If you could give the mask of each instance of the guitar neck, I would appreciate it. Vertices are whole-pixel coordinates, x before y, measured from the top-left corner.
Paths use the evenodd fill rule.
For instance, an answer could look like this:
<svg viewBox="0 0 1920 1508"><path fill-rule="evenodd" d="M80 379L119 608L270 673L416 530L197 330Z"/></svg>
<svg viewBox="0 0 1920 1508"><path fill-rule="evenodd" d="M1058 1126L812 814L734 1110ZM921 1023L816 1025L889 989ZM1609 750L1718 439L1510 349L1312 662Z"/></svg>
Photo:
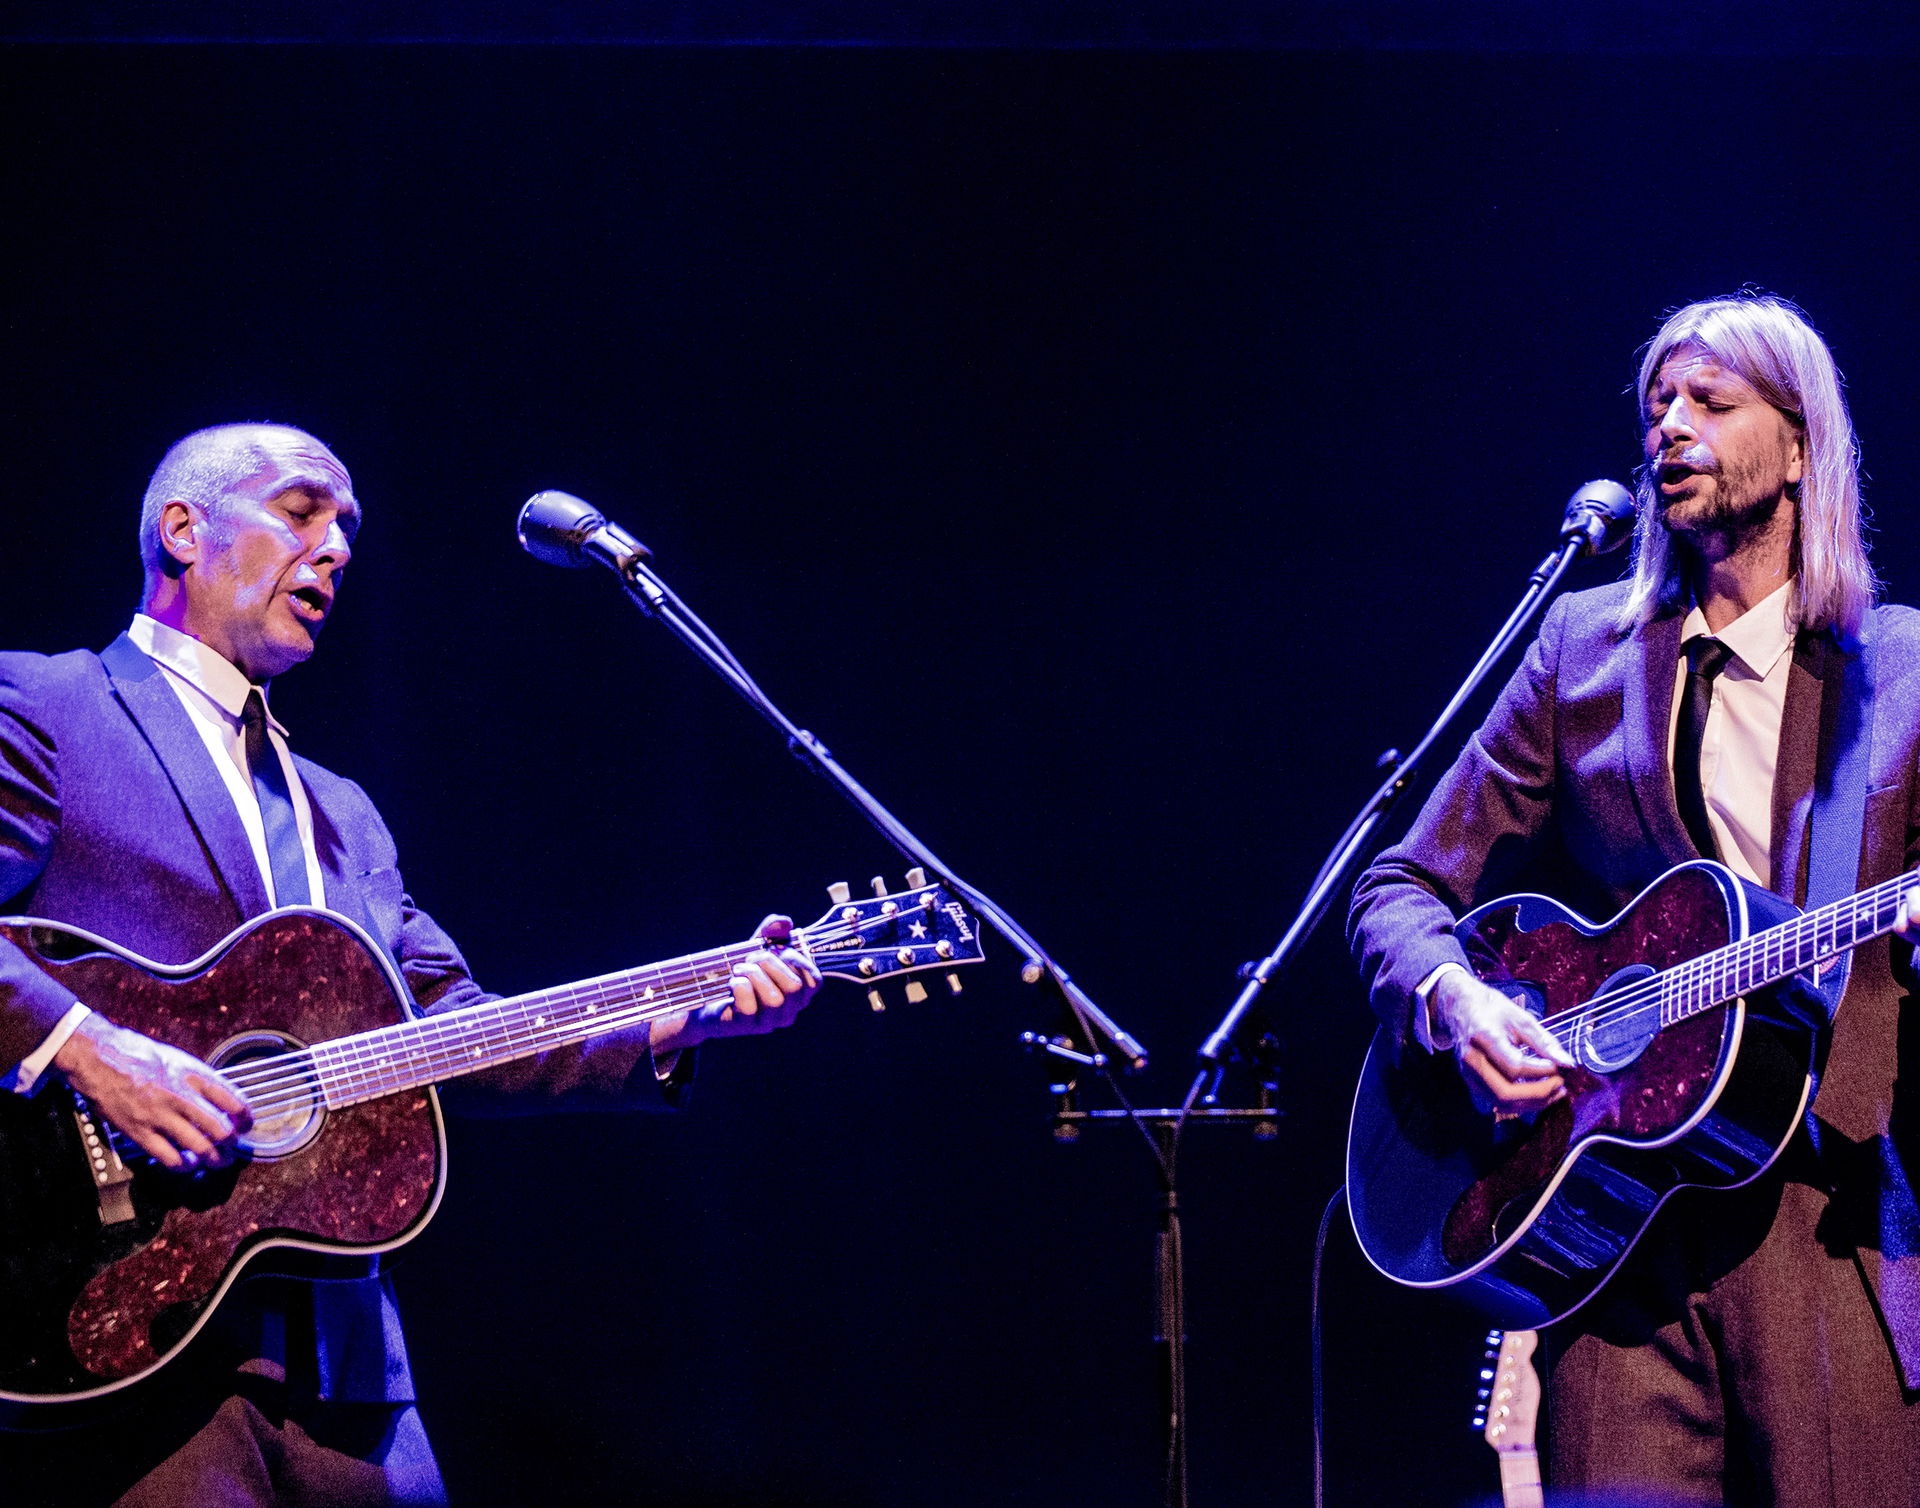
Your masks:
<svg viewBox="0 0 1920 1508"><path fill-rule="evenodd" d="M1503 1451L1499 1458L1503 1508L1544 1508L1542 1481L1537 1453L1533 1448Z"/></svg>
<svg viewBox="0 0 1920 1508"><path fill-rule="evenodd" d="M304 1052L326 1103L332 1109L440 1082L714 1002L727 995L733 967L766 942L758 939L524 995L445 1012L313 1045Z"/></svg>
<svg viewBox="0 0 1920 1508"><path fill-rule="evenodd" d="M1905 895L1920 884L1920 873L1908 873L1711 952L1659 974L1662 1025L1672 1023L1837 959L1859 946L1893 932L1905 911Z"/></svg>
<svg viewBox="0 0 1920 1508"><path fill-rule="evenodd" d="M1543 1508L1538 1454L1535 1445L1535 1428L1542 1388L1532 1360L1538 1345L1537 1331L1490 1331L1488 1351L1480 1375L1486 1382L1474 1420L1488 1443L1498 1452L1503 1508Z"/></svg>

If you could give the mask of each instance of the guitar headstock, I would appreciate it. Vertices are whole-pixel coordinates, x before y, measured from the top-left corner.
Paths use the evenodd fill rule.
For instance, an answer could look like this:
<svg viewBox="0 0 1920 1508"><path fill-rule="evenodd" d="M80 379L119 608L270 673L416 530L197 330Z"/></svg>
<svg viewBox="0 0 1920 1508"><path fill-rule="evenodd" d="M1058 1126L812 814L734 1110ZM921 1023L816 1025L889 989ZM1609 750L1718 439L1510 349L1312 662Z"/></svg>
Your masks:
<svg viewBox="0 0 1920 1508"><path fill-rule="evenodd" d="M1482 1366L1473 1423L1483 1434L1488 1444L1501 1453L1532 1452L1535 1448L1536 1423L1542 1392L1539 1377L1531 1361L1539 1340L1536 1330L1489 1331Z"/></svg>
<svg viewBox="0 0 1920 1508"><path fill-rule="evenodd" d="M883 879L874 878L871 898L855 899L845 881L828 887L832 908L795 936L824 975L867 985L869 1002L875 1010L885 1009L877 985L887 977L945 968L948 989L958 995L962 986L953 966L983 961L979 924L939 882L929 883L923 869L908 870L905 889L889 893ZM913 1004L927 999L927 989L917 979L908 981L904 995Z"/></svg>

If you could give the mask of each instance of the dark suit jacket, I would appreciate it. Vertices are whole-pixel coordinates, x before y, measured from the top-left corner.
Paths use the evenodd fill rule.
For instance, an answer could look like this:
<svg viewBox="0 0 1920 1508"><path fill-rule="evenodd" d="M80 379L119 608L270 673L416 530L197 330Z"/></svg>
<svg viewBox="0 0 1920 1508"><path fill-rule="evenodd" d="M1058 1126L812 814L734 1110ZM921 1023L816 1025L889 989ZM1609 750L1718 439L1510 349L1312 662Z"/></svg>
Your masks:
<svg viewBox="0 0 1920 1508"><path fill-rule="evenodd" d="M245 919L266 910L266 894L253 853L219 772L160 668L123 635L102 656L81 650L54 657L0 653L0 913L41 917L82 927L160 963L184 963L204 954ZM392 838L366 794L355 784L305 760L295 760L311 800L327 904L362 925L393 957L417 1004L426 1011L456 1008L486 999L450 938L404 893ZM323 1397L402 1401L412 1395L398 1328L383 1281L318 1284L312 1296L316 1383ZM476 1100L507 1093L541 1107L628 1107L662 1103L646 1049L616 1038L603 1038L496 1069L468 1088ZM0 940L0 1072L9 1069L41 1042L71 1005L71 999L12 945Z"/></svg>
<svg viewBox="0 0 1920 1508"><path fill-rule="evenodd" d="M1682 619L1674 613L1623 636L1614 626L1627 590L1623 584L1560 598L1485 722L1440 783L1403 841L1382 854L1355 888L1349 936L1377 1013L1404 1039L1415 987L1443 961L1466 961L1451 929L1458 913L1522 888L1548 893L1597 920L1609 918L1670 866L1696 856L1677 809L1666 753ZM1901 1005L1915 986L1913 948L1890 938L1859 950L1831 1037L1816 1108L1836 1206L1884 1313L1909 1386L1920 1386L1920 1218L1905 1170L1920 1174L1919 1079L1902 1064L1920 1062L1920 1021L1909 1011L1907 1042L1900 1041ZM1858 878L1864 888L1920 863L1920 611L1884 606L1870 616L1874 677L1865 822ZM1774 796L1771 889L1804 902L1809 822L1816 780L1831 757L1845 655L1826 636L1804 635L1796 646L1784 710Z"/></svg>

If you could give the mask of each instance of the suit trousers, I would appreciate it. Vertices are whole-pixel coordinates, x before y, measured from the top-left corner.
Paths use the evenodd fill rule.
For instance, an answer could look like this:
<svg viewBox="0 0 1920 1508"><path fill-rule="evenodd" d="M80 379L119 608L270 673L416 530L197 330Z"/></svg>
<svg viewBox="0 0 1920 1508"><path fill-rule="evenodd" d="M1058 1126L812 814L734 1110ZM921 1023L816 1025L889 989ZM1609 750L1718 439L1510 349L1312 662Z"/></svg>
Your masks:
<svg viewBox="0 0 1920 1508"><path fill-rule="evenodd" d="M1547 1456L1551 1485L1586 1501L1625 1505L1725 1505L1729 1508L1899 1508L1920 1503L1920 1395L1904 1390L1877 1310L1847 1244L1841 1241L1810 1150L1801 1139L1789 1148L1782 1165L1745 1188L1718 1192L1682 1190L1594 1305L1546 1333L1555 1353L1547 1393Z"/></svg>
<svg viewBox="0 0 1920 1508"><path fill-rule="evenodd" d="M429 1508L447 1501L438 1468L413 1404L318 1402L288 1387L272 1364L253 1363L237 1371L170 1388L97 1424L57 1434L0 1436L0 1499L11 1508L275 1508Z"/></svg>

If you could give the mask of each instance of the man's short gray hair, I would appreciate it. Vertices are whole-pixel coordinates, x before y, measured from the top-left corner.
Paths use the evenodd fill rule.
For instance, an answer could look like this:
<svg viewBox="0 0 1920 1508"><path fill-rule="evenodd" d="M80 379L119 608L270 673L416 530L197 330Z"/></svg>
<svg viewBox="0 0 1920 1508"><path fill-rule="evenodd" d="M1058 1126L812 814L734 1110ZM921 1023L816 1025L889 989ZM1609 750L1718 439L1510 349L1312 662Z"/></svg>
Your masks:
<svg viewBox="0 0 1920 1508"><path fill-rule="evenodd" d="M179 566L160 544L160 517L166 504L177 499L192 503L216 517L223 497L258 468L264 454L257 438L261 430L276 430L306 436L299 428L274 421L242 421L203 428L185 436L169 448L150 479L143 498L140 519L140 552L144 573L149 587L163 575L178 574Z"/></svg>

